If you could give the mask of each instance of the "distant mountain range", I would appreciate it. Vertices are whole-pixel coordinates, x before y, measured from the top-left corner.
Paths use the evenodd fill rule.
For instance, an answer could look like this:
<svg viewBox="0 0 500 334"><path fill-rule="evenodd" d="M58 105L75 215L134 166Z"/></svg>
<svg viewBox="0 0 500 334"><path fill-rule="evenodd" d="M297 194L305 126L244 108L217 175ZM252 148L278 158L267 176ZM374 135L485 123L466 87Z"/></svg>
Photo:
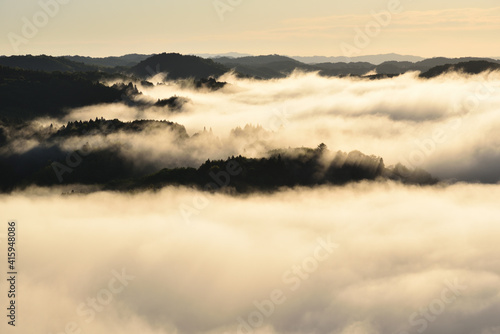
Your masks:
<svg viewBox="0 0 500 334"><path fill-rule="evenodd" d="M435 77L447 72L453 71L462 72L470 74L478 74L487 71L493 71L500 70L500 63L494 63L487 61L470 61L468 62L463 62L456 64L448 64L434 67L429 70L425 72L420 74L420 77L426 78L430 78Z"/></svg>
<svg viewBox="0 0 500 334"><path fill-rule="evenodd" d="M307 57L297 56L287 57L306 64L333 63L337 63L341 62L346 63L367 62L376 65L389 61L402 61L417 62L426 59L418 56L408 56L391 53L389 54L373 55L353 57L331 57L319 56ZM63 57L69 60L90 65L102 67L131 67L148 58L156 54L128 54L121 56L99 57L93 57L74 55L68 55ZM192 54L199 57L214 59L216 62L218 58L236 58L253 57L254 55L244 53L232 52L215 54L211 53Z"/></svg>
<svg viewBox="0 0 500 334"><path fill-rule="evenodd" d="M216 54L210 53L192 54L203 58L216 58L223 57L236 58L253 56L252 54L248 54L235 52L227 52L229 53L224 53Z"/></svg>
<svg viewBox="0 0 500 334"><path fill-rule="evenodd" d="M160 73L168 73L168 79L172 79L193 78L198 79L210 77L217 77L229 71L227 67L210 59L207 59L196 56L188 56L175 53L163 53L161 54L152 56L142 61L130 69L128 73L144 79Z"/></svg>
<svg viewBox="0 0 500 334"><path fill-rule="evenodd" d="M255 56L236 58L221 57L213 59L215 61L229 68L234 70L238 73L248 76L267 79L284 77L296 69L307 71L314 71L318 69L310 65L302 63L298 61L288 57L277 55L268 55L266 56Z"/></svg>
<svg viewBox="0 0 500 334"><path fill-rule="evenodd" d="M417 56L405 55L401 55L393 53L388 54L372 55L349 57L340 56L336 57L316 56L306 57L308 56L286 56L290 58L306 64L310 64L327 63L327 62L334 63L342 62L347 63L362 62L366 62L377 65L387 61L403 61L416 62L424 60L425 58ZM235 58L250 57L255 55L238 53L232 52L233 53L217 54L196 54L201 57L217 59L222 57L229 58Z"/></svg>
<svg viewBox="0 0 500 334"><path fill-rule="evenodd" d="M213 59L216 61L232 69L241 74L249 76L267 79L284 77L293 71L298 69L306 72L317 71L322 75L327 76L344 76L349 75L360 76L368 74L397 75L410 71L416 71L425 72L436 66L451 65L465 62L476 61L485 61L493 63L500 63L499 60L484 58L437 58L425 59L417 62L403 61L390 61L384 62L378 65L366 62L352 62L348 63L344 62L333 63L329 62L314 64L306 64L285 56L273 55L266 56L257 56L237 58L229 58L225 57Z"/></svg>
<svg viewBox="0 0 500 334"><path fill-rule="evenodd" d="M307 72L316 72L324 76L369 76L373 78L398 75L410 71L418 71L425 73L436 67L448 66L445 70L457 70L468 71L472 69L470 66L452 66L460 63L477 62L486 62L492 64L500 64L500 60L489 58L475 58L471 57L457 58L446 58L442 57L425 59L416 61L385 61L379 64L359 61L355 62L337 62L305 63L293 58L279 55L248 56L235 58L227 56L209 59L191 55L183 55L176 53L163 53L150 56L142 54L133 54L117 57L94 58L77 56L53 57L44 55L38 56L24 56L0 57L0 66L49 72L102 72L117 75L134 76L140 79L146 79L160 73L166 73L169 80L192 78L197 80L210 77L217 77L232 70L242 76L264 79L281 78L285 77L295 70ZM493 65L486 66L475 64L472 73L481 68L495 69ZM311 57L305 60L311 61L311 58L318 60L331 58ZM429 75L441 72L442 68L431 71ZM386 58L390 55L380 55Z"/></svg>
<svg viewBox="0 0 500 334"><path fill-rule="evenodd" d="M405 55L401 55L393 53L388 54L373 55L350 57L332 57L318 56L308 57L296 56L290 57L298 61L309 64L328 63L337 63L341 62L346 63L365 62L373 64L378 65L384 62L390 61L411 62L416 62L424 60L425 58L417 56Z"/></svg>
<svg viewBox="0 0 500 334"><path fill-rule="evenodd" d="M115 67L119 66L126 67L131 67L148 58L153 55L139 54L129 54L122 56L117 56L97 58L80 56L65 56L63 57L72 61L79 62L89 65L99 66L104 67Z"/></svg>

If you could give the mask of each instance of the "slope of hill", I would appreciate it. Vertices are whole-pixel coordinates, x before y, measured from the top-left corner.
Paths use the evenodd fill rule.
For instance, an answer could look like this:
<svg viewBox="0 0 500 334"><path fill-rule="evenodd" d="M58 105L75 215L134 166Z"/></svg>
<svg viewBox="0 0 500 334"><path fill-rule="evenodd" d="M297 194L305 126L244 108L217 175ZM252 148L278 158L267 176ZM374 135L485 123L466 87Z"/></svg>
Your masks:
<svg viewBox="0 0 500 334"><path fill-rule="evenodd" d="M267 55L263 56L255 56L236 58L220 57L213 60L227 67L231 68L240 73L245 75L257 77L265 79L285 77L296 69L300 69L306 71L312 71L317 70L313 66L305 64L288 57L277 55Z"/></svg>
<svg viewBox="0 0 500 334"><path fill-rule="evenodd" d="M253 56L234 58L225 57L221 57L213 59L219 63L225 64L229 63L230 64L236 63L236 64L252 66L264 66L270 63L290 63L298 65L306 65L298 61L297 61L289 57L278 55L265 55Z"/></svg>
<svg viewBox="0 0 500 334"><path fill-rule="evenodd" d="M180 139L185 139L189 137L184 126L171 122L163 120L158 121L154 120L136 120L128 122L119 121L118 119L108 120L96 118L95 120L69 122L51 135L47 140L52 140L60 138L65 138L74 137L92 134L108 135L122 131L125 133L139 133L144 131L159 130L169 130L173 133Z"/></svg>
<svg viewBox="0 0 500 334"><path fill-rule="evenodd" d="M371 63L363 62L356 62L348 63L340 62L338 63L322 63L313 65L313 67L319 70L321 75L330 76L338 76L355 75L360 76L365 74L375 69L377 67Z"/></svg>
<svg viewBox="0 0 500 334"><path fill-rule="evenodd" d="M414 70L414 66L415 64L411 62L407 62L389 61L388 62L384 62L378 65L375 69L378 74L401 74L411 70Z"/></svg>
<svg viewBox="0 0 500 334"><path fill-rule="evenodd" d="M451 58L441 57L434 57L436 58L432 58L426 59L420 62L416 63L416 65L431 66L431 67L444 65L447 64L455 64L472 61L481 61L479 60L488 61L493 61L495 62L496 60L490 58L470 57Z"/></svg>
<svg viewBox="0 0 500 334"><path fill-rule="evenodd" d="M288 57L276 55L269 55L267 56L256 56L236 58L221 57L214 60L243 74L264 79L279 78L285 77L295 69L299 69L307 72L314 71L319 71L320 75L329 76L344 76L348 75L361 76L373 70L379 75L390 75L390 76L402 74L409 71L416 71L425 72L436 66L442 66L448 64L457 64L461 62L481 60L500 63L499 61L493 59L481 58L432 58L416 62L406 61L386 61L377 65L367 62L327 62L316 64L306 64L294 59Z"/></svg>
<svg viewBox="0 0 500 334"><path fill-rule="evenodd" d="M500 64L486 61L470 61L466 62L462 62L457 64L450 64L438 66L434 67L429 70L425 72L420 74L420 77L425 78L433 78L448 72L460 72L468 74L477 74L481 73L485 71L493 71L500 70Z"/></svg>
<svg viewBox="0 0 500 334"><path fill-rule="evenodd" d="M83 63L87 65L97 66L102 67L131 67L136 65L140 62L152 56L153 55L139 54L128 54L122 56L100 57L95 57L77 56L79 55L71 56L63 56L67 59L76 62Z"/></svg>
<svg viewBox="0 0 500 334"><path fill-rule="evenodd" d="M329 62L333 63L344 62L342 63L361 62L365 62L373 64L378 65L384 62L391 61L403 61L416 62L424 60L425 58L417 56L405 55L401 55L393 53L388 53L390 54L371 55L364 56L346 57L341 56L337 57L332 57L318 56L308 57L296 56L290 57L296 60L303 62L307 64L314 64L325 63Z"/></svg>
<svg viewBox="0 0 500 334"><path fill-rule="evenodd" d="M112 102L120 99L124 91L119 89L105 86L97 82L100 75L91 72L81 73L52 73L24 70L0 66L0 116L10 118L26 120L44 116L50 116L55 117L64 115L64 108Z"/></svg>
<svg viewBox="0 0 500 334"><path fill-rule="evenodd" d="M471 61L484 61L500 64L500 60L488 58L475 58L471 57L455 58L436 57L415 62L391 60L380 63L376 61L389 57L403 59L419 59L418 57L402 56L394 54L371 56L354 57L344 62L323 62L315 64L306 64L296 59L303 59L307 61L328 59L332 60L345 59L341 57L298 57L293 58L277 55L249 56L235 58L231 57L220 57L212 59L205 59L197 56L185 55L174 53L164 53L156 55L132 54L117 57L110 57L98 58L75 56L55 57L43 55L37 56L28 55L22 56L0 57L0 66L4 66L23 69L51 72L88 72L99 71L103 73L126 73L134 75L142 79L150 77L159 73L168 73L168 79L179 79L190 78L199 79L222 75L232 69L243 75L264 79L281 78L285 77L297 69L307 72L316 71L325 76L344 76L348 75L361 76L374 70L378 75L396 75L411 71L419 71L423 73L437 66L451 65ZM370 59L374 62L353 62L353 59Z"/></svg>
<svg viewBox="0 0 500 334"><path fill-rule="evenodd" d="M462 58L451 58L438 57L434 58L430 58L420 62L418 62L413 65L412 70L418 70L422 72L428 71L432 68L437 66L450 65L472 61L485 61L495 63L500 63L500 61L494 59L488 58L460 57Z"/></svg>
<svg viewBox="0 0 500 334"><path fill-rule="evenodd" d="M496 60L487 58L474 58L470 57L458 58L450 58L438 57L423 60L415 63L409 62L396 62L398 61L385 62L379 65L375 68L376 72L380 74L400 74L404 73L408 71L416 71L425 72L437 66L454 65L454 64L463 63L471 61L485 61L493 63L500 63Z"/></svg>
<svg viewBox="0 0 500 334"><path fill-rule="evenodd" d="M219 76L229 71L229 68L210 59L206 59L195 56L188 56L175 53L164 53L152 56L142 61L130 69L129 73L141 78L147 78L155 75L159 73L168 73L167 79L173 79L193 78L198 79L207 78L213 76Z"/></svg>
<svg viewBox="0 0 500 334"><path fill-rule="evenodd" d="M205 190L214 191L226 186L217 176L218 171L225 170L230 164L240 171L231 180L231 188L241 193L257 191L277 191L283 187L312 186L327 184L343 184L365 180L392 180L413 184L433 184L438 181L424 170L409 170L400 164L395 167L385 167L383 159L379 157L366 155L358 151L330 153L324 144L315 149L303 148L277 150L270 152L268 158L246 158L240 155L223 160L207 161L197 168L185 167L158 170L154 163L135 165L131 159L120 153L124 145L118 142L105 146L85 144L79 152L85 156L77 168L70 169L65 165L68 153L58 143L58 139L75 137L82 141L82 134L99 134L106 135L117 132L127 133L137 133L154 129L162 131L174 131L180 140L190 140L185 128L180 124L164 121L137 121L124 123L118 120L97 119L86 122L71 122L59 129L39 127L37 131L43 132L40 136L44 144L20 154L0 154L0 192L6 192L32 185L48 186L65 184L82 185L94 185L98 188L127 191L133 190L158 189L168 185L186 185Z"/></svg>
<svg viewBox="0 0 500 334"><path fill-rule="evenodd" d="M215 53L210 53L192 54L203 58L218 58L223 57L234 58L247 57L252 56L254 55L244 53L234 52L226 52L228 53L213 54Z"/></svg>
<svg viewBox="0 0 500 334"><path fill-rule="evenodd" d="M12 56L8 57L4 56L0 56L0 66L2 66L30 70L52 72L56 71L65 72L79 72L98 71L97 67L74 61L67 59L64 57L55 57L44 55L35 56L29 55L23 56Z"/></svg>

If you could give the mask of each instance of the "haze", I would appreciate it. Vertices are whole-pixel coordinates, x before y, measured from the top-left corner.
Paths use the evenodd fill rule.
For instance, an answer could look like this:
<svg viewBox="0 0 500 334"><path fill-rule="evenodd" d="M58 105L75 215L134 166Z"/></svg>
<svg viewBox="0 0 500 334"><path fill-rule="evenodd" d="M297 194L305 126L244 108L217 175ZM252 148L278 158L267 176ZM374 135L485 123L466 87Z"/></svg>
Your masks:
<svg viewBox="0 0 500 334"><path fill-rule="evenodd" d="M218 1L210 0L169 1L145 0L138 6L136 1L61 1L60 7L47 22L40 21L42 26L35 35L15 49L9 41L8 34L13 33L22 36L23 18L30 20L42 9L37 0L18 1L5 0L0 3L0 27L2 34L0 41L0 54L34 54L104 56L132 53L155 53L167 51L186 53L219 53L236 51L253 54L283 54L293 56L343 56L342 43L353 44L357 27L363 30L368 23L373 20L372 13L387 10L390 1L382 0L330 1L326 0L304 1L222 0ZM500 57L500 46L495 41L500 33L498 22L500 8L496 0L420 1L399 0L398 10L370 43L357 51L355 55L363 55L389 53L409 54L426 57L439 56L457 57L462 56L479 56ZM218 11L214 3L219 4Z"/></svg>

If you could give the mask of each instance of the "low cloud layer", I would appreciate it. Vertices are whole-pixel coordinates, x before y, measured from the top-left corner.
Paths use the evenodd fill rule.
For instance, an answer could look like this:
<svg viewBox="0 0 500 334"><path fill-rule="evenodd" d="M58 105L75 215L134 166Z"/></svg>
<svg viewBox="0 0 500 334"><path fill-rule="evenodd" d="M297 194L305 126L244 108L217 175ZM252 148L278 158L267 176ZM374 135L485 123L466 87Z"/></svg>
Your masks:
<svg viewBox="0 0 500 334"><path fill-rule="evenodd" d="M224 88L214 92L194 89L185 84L169 83L152 87L138 85L142 100L155 101L177 95L190 99L180 111L171 111L167 108L127 106L123 104L115 104L89 107L73 110L64 120L43 120L43 124L53 123L61 125L68 121L93 119L97 117L127 121L138 119L152 119L173 121L185 126L189 136L198 133L202 135L180 144L171 134L152 131L140 134L70 139L60 144L65 150L80 149L87 141L98 147L119 143L123 145L123 154L136 164L150 165L156 168L186 166L196 167L207 159L218 159L240 154L252 157L264 156L271 149L291 147L314 147L323 142L332 150L351 151L355 150L383 157L387 166L400 162L409 167L420 167L443 179L497 183L500 179L500 171L496 167L500 163L498 110L500 106L500 75L494 72L468 76L454 73L428 80L418 79L416 73L409 73L396 78L379 80L365 80L350 78L326 78L311 74L296 73L285 79L264 81L237 78L227 75L219 79L230 83ZM17 139L10 144L10 150L21 151L36 146L36 140Z"/></svg>
<svg viewBox="0 0 500 334"><path fill-rule="evenodd" d="M133 195L101 193L60 197L61 189L37 189L0 197L1 215L18 221L19 241L18 331L25 333L73 333L64 328L82 329L81 333L245 333L305 333L332 334L433 333L481 334L498 332L500 266L497 260L500 255L497 248L500 186L458 184L446 187L411 187L388 183L362 183L348 186L290 190L272 195L230 196L219 194L203 194L184 188L166 188L159 193Z"/></svg>
<svg viewBox="0 0 500 334"><path fill-rule="evenodd" d="M48 333L241 334L418 334L494 334L500 331L498 286L500 282L498 209L499 185L460 183L427 187L407 186L390 182L361 183L338 187L295 188L271 194L233 195L201 193L191 189L170 187L154 193L123 194L100 192L62 196L73 188L31 188L0 197L0 210L4 220L12 219L18 222L19 275L18 328L21 333ZM500 106L500 78L497 73L468 76L452 74L426 81L409 74L391 79L369 81L349 78L321 78L314 74L295 74L286 79L266 81L222 77L231 84L216 92L199 91L174 84L140 87L144 98L154 101L176 95L190 99L181 111L114 104L72 110L65 120L39 120L17 134L8 128L2 132L7 141L1 153L7 155L42 148L51 132L49 125L100 117L125 121L137 119L166 119L184 125L190 137L180 140L176 132L152 128L142 132L89 133L79 137L56 137L56 148L70 152L88 145L94 148L115 147L139 168L183 166L236 154L258 157L275 148L326 145L332 150L356 151L383 156L386 166L400 162L410 167L423 167L440 178L498 183L500 157L497 113ZM8 242L0 230L0 246Z"/></svg>

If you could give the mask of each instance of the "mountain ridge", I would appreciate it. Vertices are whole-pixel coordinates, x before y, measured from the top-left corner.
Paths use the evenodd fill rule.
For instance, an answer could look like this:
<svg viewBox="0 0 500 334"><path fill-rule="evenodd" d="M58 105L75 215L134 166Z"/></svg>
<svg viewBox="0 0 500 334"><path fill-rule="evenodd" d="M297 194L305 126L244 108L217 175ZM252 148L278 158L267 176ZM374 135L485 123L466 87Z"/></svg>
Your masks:
<svg viewBox="0 0 500 334"><path fill-rule="evenodd" d="M128 70L128 73L144 79L148 78L160 73L168 73L168 79L194 78L198 80L203 78L216 77L227 73L230 69L221 64L217 63L212 60L190 55L182 55L178 53L162 53L148 58L142 61Z"/></svg>
<svg viewBox="0 0 500 334"><path fill-rule="evenodd" d="M187 79L192 78L199 80L211 77L215 78L233 70L239 75L263 79L284 78L294 71L299 70L306 72L317 72L323 76L356 76L377 75L373 78L398 75L411 71L419 71L423 73L430 71L433 67L458 64L473 61L481 61L500 65L500 60L490 58L472 57L450 58L440 57L428 58L417 62L392 60L377 64L366 62L328 62L313 64L308 64L286 56L275 54L234 58L230 57L221 57L208 59L192 55L184 55L177 53L163 53L150 56L142 54L133 54L116 57L97 58L76 56L66 57L55 57L44 55L32 56L32 55L0 57L0 66L36 71L72 73L82 72L109 73L116 75L134 76L140 79L146 79L160 73L167 74L167 80ZM109 66L121 64L133 64L138 61L134 66Z"/></svg>
<svg viewBox="0 0 500 334"><path fill-rule="evenodd" d="M387 61L407 61L416 62L424 60L426 58L418 56L408 55L402 55L394 53L390 53L386 54L382 54L361 56L350 57L338 56L314 56L310 57L298 56L292 56L293 59L303 62L307 64L314 64L330 62L335 63L341 62L345 63L358 62L368 62L372 64L377 65Z"/></svg>
<svg viewBox="0 0 500 334"><path fill-rule="evenodd" d="M83 56L75 55L67 55L62 57L70 60L83 63L87 65L91 65L103 67L117 67L121 66L126 67L131 67L136 65L140 62L154 55L155 54L141 54L133 53L120 56L96 57Z"/></svg>

